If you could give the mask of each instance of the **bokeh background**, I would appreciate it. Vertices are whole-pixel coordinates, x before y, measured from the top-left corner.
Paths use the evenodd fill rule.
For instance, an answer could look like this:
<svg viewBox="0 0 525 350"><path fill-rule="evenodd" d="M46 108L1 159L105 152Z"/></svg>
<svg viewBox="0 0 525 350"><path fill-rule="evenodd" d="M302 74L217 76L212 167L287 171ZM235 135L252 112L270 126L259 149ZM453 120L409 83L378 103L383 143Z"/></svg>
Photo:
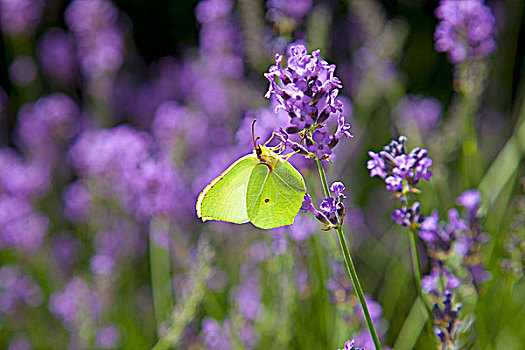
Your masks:
<svg viewBox="0 0 525 350"><path fill-rule="evenodd" d="M421 212L427 216L437 210L443 218L464 190L478 188L482 195L483 230L489 237L479 258L491 277L478 290L459 293L462 314L473 320L462 347L478 349L523 349L525 345L525 285L522 274L525 246L525 214L523 154L525 150L525 3L521 1L486 1L495 18L493 36L498 48L486 57L469 63L469 73L434 48L438 1L408 0L289 1L263 0L118 0L0 0L0 327L0 348L12 350L39 349L246 349L337 349L354 337L358 346L373 349L333 231L324 231L314 218L300 212L293 226L264 232L249 224L203 223L195 215L195 201L203 187L237 158L252 151L250 124L256 118L256 134L268 140L273 129L288 124L288 116L274 113L275 102L263 98L269 84L263 75L274 62L275 53L285 54L288 43L301 42L334 64L344 87L339 94L354 137L340 142L326 167L329 182L343 181L347 189L345 232L377 327L385 346L397 349L435 349L435 337L426 330L416 302L417 294L412 274L408 231L390 220L392 209L398 205L378 178L371 178L366 166L369 150L376 152L401 134L408 136L408 146L427 148L433 161L434 179L420 184ZM315 163L293 156L291 161L302 173L315 203L323 198ZM424 275L430 271L424 243L419 241ZM462 126L471 119L474 137Z"/></svg>

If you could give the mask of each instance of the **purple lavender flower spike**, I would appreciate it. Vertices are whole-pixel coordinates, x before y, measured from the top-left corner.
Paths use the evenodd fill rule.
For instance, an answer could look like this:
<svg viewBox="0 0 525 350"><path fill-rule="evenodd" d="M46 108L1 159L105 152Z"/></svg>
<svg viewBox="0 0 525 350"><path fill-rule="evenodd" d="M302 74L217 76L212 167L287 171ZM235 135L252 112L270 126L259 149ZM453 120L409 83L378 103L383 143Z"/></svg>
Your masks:
<svg viewBox="0 0 525 350"><path fill-rule="evenodd" d="M43 0L0 0L0 20L1 30L5 33L11 36L22 35L28 35L34 33L39 28L45 3Z"/></svg>
<svg viewBox="0 0 525 350"><path fill-rule="evenodd" d="M494 40L495 23L495 19L490 8L484 4L482 0L465 0L461 1L451 0L441 0L439 6L436 10L435 15L441 20L436 29L434 36L436 41L435 46L436 50L442 52L447 52L450 62L454 64L459 64L468 59L480 59L492 53L496 48L496 44Z"/></svg>
<svg viewBox="0 0 525 350"><path fill-rule="evenodd" d="M395 110L401 124L406 127L411 122L415 123L418 128L424 131L429 131L435 128L438 123L442 108L441 104L436 98L424 98L423 96L415 95L408 95L398 103Z"/></svg>
<svg viewBox="0 0 525 350"><path fill-rule="evenodd" d="M466 208L472 216L475 216L478 209L479 209L481 202L481 194L478 190L474 189L463 192L456 200L456 203Z"/></svg>
<svg viewBox="0 0 525 350"><path fill-rule="evenodd" d="M370 171L370 176L373 177L377 175L383 179L387 185L387 190L399 192L404 191L404 180L408 185L408 190L416 186L420 179L430 180L433 175L429 169L432 165L432 161L428 156L428 151L417 147L408 153L405 145L406 137L400 136L398 140L394 140L379 153L369 152L370 159L367 163L367 167Z"/></svg>
<svg viewBox="0 0 525 350"><path fill-rule="evenodd" d="M269 87L265 97L269 98L273 96L278 103L275 108L275 112L282 111L288 114L290 118L290 124L286 129L287 134L294 134L301 133L301 143L304 139L309 151L319 158L327 158L332 154L332 150L343 136L351 138L350 127L343 115L343 103L337 99L339 90L342 86L341 82L335 75L335 65L331 65L321 58L318 50L309 54L305 46L300 44L292 44L289 48L289 55L286 67L282 68L283 55L276 54L276 65L270 67L269 72L264 75L269 81ZM332 134L318 129L326 126L324 123L331 117L338 119L337 129Z"/></svg>

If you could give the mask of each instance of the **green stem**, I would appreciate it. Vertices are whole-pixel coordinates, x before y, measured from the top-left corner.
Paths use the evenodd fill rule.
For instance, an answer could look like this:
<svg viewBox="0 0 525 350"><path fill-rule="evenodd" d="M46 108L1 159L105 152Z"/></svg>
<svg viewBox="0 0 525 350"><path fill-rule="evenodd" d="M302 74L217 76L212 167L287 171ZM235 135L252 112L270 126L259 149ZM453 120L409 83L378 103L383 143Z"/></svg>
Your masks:
<svg viewBox="0 0 525 350"><path fill-rule="evenodd" d="M171 273L170 272L170 254L169 250L159 246L154 238L156 233L163 227L167 228L167 222L162 217L155 217L151 219L149 236L150 262L150 268L154 310L157 326L157 333L164 322L168 321L170 313L174 304L173 297L170 286Z"/></svg>
<svg viewBox="0 0 525 350"><path fill-rule="evenodd" d="M417 243L417 238L415 230L411 228L410 234L411 248L411 252L413 264L414 271L417 287L418 293L424 305L427 312L427 325L431 333L433 326L431 318L431 310L428 305L426 301L425 297L423 293L421 281L422 277L422 270L419 257L419 251Z"/></svg>
<svg viewBox="0 0 525 350"><path fill-rule="evenodd" d="M381 350L381 345L369 311L367 306L365 297L351 257L341 225L338 225L336 229L342 253L344 257L348 272L364 313L368 328L371 334L376 350ZM327 198L330 197L330 194L323 166L321 160L316 159L317 164L322 184L323 184L324 193Z"/></svg>

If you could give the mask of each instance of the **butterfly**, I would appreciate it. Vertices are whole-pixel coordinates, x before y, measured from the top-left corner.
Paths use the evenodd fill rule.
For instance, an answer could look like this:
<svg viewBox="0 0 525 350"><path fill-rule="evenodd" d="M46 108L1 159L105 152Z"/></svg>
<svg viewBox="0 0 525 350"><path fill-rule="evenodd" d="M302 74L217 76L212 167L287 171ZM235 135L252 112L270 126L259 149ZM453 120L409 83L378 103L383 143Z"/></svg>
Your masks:
<svg viewBox="0 0 525 350"><path fill-rule="evenodd" d="M222 221L240 224L250 222L255 226L264 229L269 229L292 224L302 204L306 191L305 183L301 174L287 160L292 154L282 155L283 146L270 147L266 146L270 139L263 145L257 145L253 135L254 120L252 124L252 136L254 147L253 152L238 159L216 178L207 185L198 197L196 205L197 216L204 221L211 220Z"/></svg>

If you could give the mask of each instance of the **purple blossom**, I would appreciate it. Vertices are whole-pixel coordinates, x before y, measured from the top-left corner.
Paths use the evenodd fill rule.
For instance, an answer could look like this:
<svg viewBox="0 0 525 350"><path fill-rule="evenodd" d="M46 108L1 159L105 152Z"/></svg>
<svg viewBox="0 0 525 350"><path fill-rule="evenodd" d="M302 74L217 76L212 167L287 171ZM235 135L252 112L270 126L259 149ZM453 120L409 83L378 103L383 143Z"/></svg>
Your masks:
<svg viewBox="0 0 525 350"><path fill-rule="evenodd" d="M95 343L98 348L107 349L112 349L116 347L118 343L119 339L119 331L115 325L110 325L102 327L98 330L96 336Z"/></svg>
<svg viewBox="0 0 525 350"><path fill-rule="evenodd" d="M32 350L33 348L30 343L26 336L22 335L19 334L9 340L9 344L7 350Z"/></svg>
<svg viewBox="0 0 525 350"><path fill-rule="evenodd" d="M64 214L66 218L72 222L77 222L85 220L88 218L92 198L86 181L78 180L67 186L62 195L62 197L64 204Z"/></svg>
<svg viewBox="0 0 525 350"><path fill-rule="evenodd" d="M327 132L324 132L317 130L313 133L312 139L316 142L308 147L309 152L315 153L318 158L321 159L326 156L329 156L333 153L329 145L333 138L334 137Z"/></svg>
<svg viewBox="0 0 525 350"><path fill-rule="evenodd" d="M0 249L8 248L6 247L30 251L34 251L41 247L48 228L49 222L48 218L34 211L30 203L25 198L7 195L0 195Z"/></svg>
<svg viewBox="0 0 525 350"><path fill-rule="evenodd" d="M345 187L343 183L339 181L332 183L330 190L334 194L335 198L343 198L347 197L343 194L343 192L345 189Z"/></svg>
<svg viewBox="0 0 525 350"><path fill-rule="evenodd" d="M330 216L335 214L338 208L338 204L334 198L325 198L321 203L320 208L326 216Z"/></svg>
<svg viewBox="0 0 525 350"><path fill-rule="evenodd" d="M266 0L267 16L269 20L275 23L279 23L286 20L287 17L295 21L297 26L302 18L308 14L312 7L312 0L298 0L294 1L278 0Z"/></svg>
<svg viewBox="0 0 525 350"><path fill-rule="evenodd" d="M48 307L52 314L56 317L62 320L67 327L74 326L76 322L80 321L80 317L89 317L93 319L97 318L101 310L101 303L98 294L90 289L86 282L81 277L75 277L68 282L63 291L53 293L50 297Z"/></svg>
<svg viewBox="0 0 525 350"><path fill-rule="evenodd" d="M2 31L10 36L25 35L31 34L39 28L45 3L43 0L0 0L0 22Z"/></svg>
<svg viewBox="0 0 525 350"><path fill-rule="evenodd" d="M68 26L76 39L77 45L77 56L80 57L80 65L82 73L89 78L97 78L109 72L116 71L121 65L125 47L123 33L118 21L118 10L110 1L104 0L75 0L70 3L65 13L65 19Z"/></svg>
<svg viewBox="0 0 525 350"><path fill-rule="evenodd" d="M60 156L61 143L68 141L74 137L78 129L78 108L74 101L66 95L59 93L49 95L39 98L37 102L33 104L26 104L19 110L18 117L19 123L16 130L17 142L21 148L25 150L34 161L49 167L57 163Z"/></svg>
<svg viewBox="0 0 525 350"><path fill-rule="evenodd" d="M427 275L422 278L421 283L422 288L425 293L433 293L437 295L441 294L444 290L450 291L457 288L461 285L461 280L450 272L448 268L441 266L432 268L430 275Z"/></svg>
<svg viewBox="0 0 525 350"><path fill-rule="evenodd" d="M46 166L35 161L25 161L13 150L9 148L4 148L0 150L0 176L0 189L4 192L8 193L12 195L31 199L40 197L48 191L50 185L51 177L50 171Z"/></svg>
<svg viewBox="0 0 525 350"><path fill-rule="evenodd" d="M442 109L441 103L436 98L428 98L418 95L408 95L399 102L395 110L398 117L402 125L407 126L411 123L415 123L418 128L425 131L429 131L435 128L441 115Z"/></svg>
<svg viewBox="0 0 525 350"><path fill-rule="evenodd" d="M23 55L19 55L14 58L9 67L9 74L11 81L15 84L19 86L26 86L34 82L37 76L37 68L36 63L32 57Z"/></svg>
<svg viewBox="0 0 525 350"><path fill-rule="evenodd" d="M473 190L469 190L462 193L456 200L456 204L460 205L466 208L472 217L474 217L480 207L481 203L481 194L478 190L474 189Z"/></svg>
<svg viewBox="0 0 525 350"><path fill-rule="evenodd" d="M352 340L345 341L345 345L343 349L337 349L340 350L365 350L363 349L355 348L355 342L353 338Z"/></svg>
<svg viewBox="0 0 525 350"><path fill-rule="evenodd" d="M436 50L442 52L447 52L449 60L454 64L458 64L468 59L480 59L493 52L496 48L496 44L494 40L495 22L495 18L490 7L484 4L482 0L465 0L461 1L451 0L441 0L439 6L436 10L435 15L441 20L436 29L434 36L436 41L435 46Z"/></svg>
<svg viewBox="0 0 525 350"><path fill-rule="evenodd" d="M239 308L241 315L246 319L251 321L255 320L258 314L259 310L261 306L261 294L258 279L254 277L249 277L244 279L243 283L239 287L235 296L235 301Z"/></svg>
<svg viewBox="0 0 525 350"><path fill-rule="evenodd" d="M421 178L429 181L433 174L429 169L432 165L432 161L428 156L428 150L417 147L412 150L407 155L407 150L405 145L406 137L400 136L397 141L393 141L381 151L379 153L369 152L370 159L367 163L367 167L370 171L370 177L378 176L385 180L387 190L399 192L404 190L403 182L406 181L409 187L415 187Z"/></svg>
<svg viewBox="0 0 525 350"><path fill-rule="evenodd" d="M229 339L228 332L215 320L206 316L202 321L202 333L204 337L204 341L207 348L211 350L231 350L232 348Z"/></svg>
<svg viewBox="0 0 525 350"><path fill-rule="evenodd" d="M17 306L23 303L31 307L37 307L42 304L44 296L43 292L39 285L35 282L32 276L28 275L23 275L19 266L13 265L5 265L0 267L0 314L12 314Z"/></svg>
<svg viewBox="0 0 525 350"><path fill-rule="evenodd" d="M37 48L38 55L44 75L52 82L56 83L60 86L71 86L75 83L77 68L75 57L75 45L72 36L61 29L56 27L51 27L44 32L40 38Z"/></svg>
<svg viewBox="0 0 525 350"><path fill-rule="evenodd" d="M404 205L399 209L393 210L392 214L391 219L398 224L403 226L410 227L420 224L423 220L423 216L420 212L420 203L416 201L412 204L411 208Z"/></svg>

